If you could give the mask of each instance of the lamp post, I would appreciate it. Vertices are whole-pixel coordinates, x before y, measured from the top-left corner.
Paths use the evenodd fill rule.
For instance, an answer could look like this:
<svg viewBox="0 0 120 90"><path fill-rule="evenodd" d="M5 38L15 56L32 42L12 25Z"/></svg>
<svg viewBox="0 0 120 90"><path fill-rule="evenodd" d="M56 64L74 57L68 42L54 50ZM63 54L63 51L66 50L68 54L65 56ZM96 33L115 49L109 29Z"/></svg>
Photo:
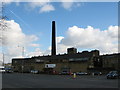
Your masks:
<svg viewBox="0 0 120 90"><path fill-rule="evenodd" d="M22 64L21 69L22 67L22 74L24 70L24 60L22 60ZM24 47L21 47L22 51L21 52L23 53L21 54L24 59ZM20 47L19 45L18 47Z"/></svg>
<svg viewBox="0 0 120 90"><path fill-rule="evenodd" d="M20 47L22 51L21 50L22 54L21 52L22 57L24 57L24 47L22 47L18 45L18 47Z"/></svg>
<svg viewBox="0 0 120 90"><path fill-rule="evenodd" d="M4 66L4 52L3 55L3 61L2 65Z"/></svg>
<svg viewBox="0 0 120 90"><path fill-rule="evenodd" d="M24 47L22 47L22 57L24 57Z"/></svg>

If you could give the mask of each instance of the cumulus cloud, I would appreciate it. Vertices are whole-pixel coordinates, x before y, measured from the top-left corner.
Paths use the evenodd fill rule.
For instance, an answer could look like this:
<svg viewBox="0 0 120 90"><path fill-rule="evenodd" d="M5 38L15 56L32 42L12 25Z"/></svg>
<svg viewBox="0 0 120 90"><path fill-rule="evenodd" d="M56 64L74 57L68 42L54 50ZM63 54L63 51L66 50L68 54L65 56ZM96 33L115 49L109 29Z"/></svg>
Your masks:
<svg viewBox="0 0 120 90"><path fill-rule="evenodd" d="M29 9L28 10L30 10L30 8L31 8L31 11L32 9L39 8L39 11L40 13L43 13L43 12L50 12L50 11L55 11L55 7L52 5L51 1L48 1L49 0L43 1L43 2L35 2L34 1L27 4L27 6ZM61 6L65 9L67 10L72 10L73 7L79 7L81 4L77 2L74 2L74 0L70 0L68 1L68 0L60 0L61 3ZM29 8L29 7L31 7Z"/></svg>
<svg viewBox="0 0 120 90"><path fill-rule="evenodd" d="M64 37L62 36L58 36L60 37L56 37L57 44L58 43L60 43L63 38L64 40Z"/></svg>
<svg viewBox="0 0 120 90"><path fill-rule="evenodd" d="M67 31L66 30L66 34L63 38L63 36L60 36L56 37L57 49L57 54L61 53L65 53L67 52L67 48L74 47L75 47L82 50L87 49L96 49L100 50L101 54L105 54L114 53L118 52L118 26L109 26L107 30L103 30L97 29L91 26L87 26L87 28L83 28L76 26L72 26L74 27L69 27ZM24 50L25 56L29 57L43 55L50 55L51 53L51 45L47 50L43 51L39 48L40 45L34 42L37 41L39 38L37 36L33 35L27 35L23 33L21 28L20 25L13 20L9 20L11 21L5 21L7 28L3 31L3 35L2 40L0 37L0 42L3 41L3 43L6 61L7 59L9 62L12 57L22 57L22 49L24 46ZM27 48L30 47L34 48L34 50L32 51L28 51ZM2 59L2 54L0 54L1 58L0 59ZM1 31L1 27L0 29L0 33L2 33ZM0 46L1 48L1 43Z"/></svg>
<svg viewBox="0 0 120 90"><path fill-rule="evenodd" d="M73 2L62 2L62 7L68 10L69 9L70 10L73 4Z"/></svg>
<svg viewBox="0 0 120 90"><path fill-rule="evenodd" d="M39 8L39 11L40 13L54 11L55 10L54 6L49 2L44 2L46 1L42 2L31 2L27 4L27 7L30 7L32 9Z"/></svg>
<svg viewBox="0 0 120 90"><path fill-rule="evenodd" d="M24 6L26 6L26 9L30 11L30 10L34 10L35 8L39 8L39 11L37 12L41 13L53 11L55 11L55 8L53 4L52 6L52 1L50 0L39 0L41 1L37 0L31 0L33 1L30 0L29 1L25 1L28 3ZM66 0L60 0L61 4L62 7L67 10L70 10L74 7L79 7L80 5L80 3L76 2L73 1L75 0L68 0L70 1ZM21 1L19 0L4 0L2 1L6 4L12 4L10 3L15 2L17 6L19 6Z"/></svg>
<svg viewBox="0 0 120 90"><path fill-rule="evenodd" d="M21 0L1 0L0 5L1 6L4 2L5 6L7 4L12 4L10 3L15 2L17 6L19 6L19 2L21 2ZM2 2L3 2L3 3L2 4Z"/></svg>
<svg viewBox="0 0 120 90"><path fill-rule="evenodd" d="M4 21L4 23L5 23L7 27L3 30L3 28L0 28L0 32L3 33L2 38L1 37L0 42L3 42L3 48L6 55L4 55L8 57L8 55L10 60L12 57L21 57L22 55L22 47L24 47L24 52L28 51L26 49L26 47L30 47L30 46L34 47L38 47L40 45L32 42L34 42L38 40L38 37L34 35L27 35L23 33L21 28L20 25L13 20L9 20L11 21ZM1 43L0 46L1 48Z"/></svg>
<svg viewBox="0 0 120 90"><path fill-rule="evenodd" d="M30 7L33 9L39 7L39 8L47 4L47 2L29 2L28 5Z"/></svg>
<svg viewBox="0 0 120 90"><path fill-rule="evenodd" d="M9 4L15 0L2 0L5 4Z"/></svg>
<svg viewBox="0 0 120 90"><path fill-rule="evenodd" d="M52 5L49 4L45 5L42 7L41 6L40 13L44 12L48 12L56 10L55 9Z"/></svg>
<svg viewBox="0 0 120 90"><path fill-rule="evenodd" d="M51 55L51 46L49 46L48 49L43 52L43 55Z"/></svg>
<svg viewBox="0 0 120 90"><path fill-rule="evenodd" d="M3 32L3 45L8 46L17 46L15 45L25 46L30 44L30 42L38 40L38 37L34 35L26 35L23 33L21 28L20 25L13 20L9 20L11 21L5 21L7 27Z"/></svg>
<svg viewBox="0 0 120 90"><path fill-rule="evenodd" d="M33 52L29 52L29 53L25 55L28 57L38 56L43 55L43 51L41 50L39 49L41 48L36 48Z"/></svg>
<svg viewBox="0 0 120 90"><path fill-rule="evenodd" d="M74 7L79 7L80 5L80 3L76 2L73 1L75 0L68 0L70 1L66 0L61 0L61 5L64 9L69 10L71 10L73 6Z"/></svg>
<svg viewBox="0 0 120 90"><path fill-rule="evenodd" d="M59 36L57 37L56 38L56 53L59 54L63 54L67 52L67 48L71 47L69 45L65 45L60 42L65 38L63 36ZM46 55L51 55L51 47L50 45L46 51L45 50L43 54Z"/></svg>
<svg viewBox="0 0 120 90"><path fill-rule="evenodd" d="M67 49L67 48L71 47L69 45L65 45L60 42L65 39L64 38L63 36L58 36L57 38L56 36L57 46L57 54L61 54L66 53Z"/></svg>
<svg viewBox="0 0 120 90"><path fill-rule="evenodd" d="M61 44L59 45L64 45L64 48L69 47L74 47L72 46L82 49L99 49L103 55L103 53L114 53L118 52L118 26L109 26L107 30L102 30L93 28L92 26L88 26L87 28L80 28L76 26L75 26L68 28L68 29L66 33L66 36L62 39L61 40L59 43Z"/></svg>
<svg viewBox="0 0 120 90"><path fill-rule="evenodd" d="M67 48L70 48L72 46L62 44L58 43L60 44L57 44L57 54L62 54L67 53Z"/></svg>
<svg viewBox="0 0 120 90"><path fill-rule="evenodd" d="M109 26L107 30L103 30L97 29L91 26L87 26L87 28L81 28L77 26L72 26L74 27L69 27L67 31L66 30L66 34L65 37L61 36L56 37L57 49L57 54L61 53L59 54L67 53L67 48L74 47L83 51L84 50L89 50L93 49L91 50L98 49L100 52L100 54L108 54L117 53L118 51L118 26ZM51 47L48 48L50 49L46 50L50 53L51 49Z"/></svg>
<svg viewBox="0 0 120 90"><path fill-rule="evenodd" d="M35 43L31 44L28 46L35 47L39 47L41 45L37 44L33 44Z"/></svg>

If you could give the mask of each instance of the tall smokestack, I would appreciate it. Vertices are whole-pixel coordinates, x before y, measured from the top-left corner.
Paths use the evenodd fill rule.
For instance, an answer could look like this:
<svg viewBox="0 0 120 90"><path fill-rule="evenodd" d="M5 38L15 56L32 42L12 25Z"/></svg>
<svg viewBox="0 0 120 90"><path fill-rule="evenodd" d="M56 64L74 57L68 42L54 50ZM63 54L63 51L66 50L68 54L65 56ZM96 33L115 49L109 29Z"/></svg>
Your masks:
<svg viewBox="0 0 120 90"><path fill-rule="evenodd" d="M56 55L56 39L55 26L55 21L52 21L52 48L51 55Z"/></svg>

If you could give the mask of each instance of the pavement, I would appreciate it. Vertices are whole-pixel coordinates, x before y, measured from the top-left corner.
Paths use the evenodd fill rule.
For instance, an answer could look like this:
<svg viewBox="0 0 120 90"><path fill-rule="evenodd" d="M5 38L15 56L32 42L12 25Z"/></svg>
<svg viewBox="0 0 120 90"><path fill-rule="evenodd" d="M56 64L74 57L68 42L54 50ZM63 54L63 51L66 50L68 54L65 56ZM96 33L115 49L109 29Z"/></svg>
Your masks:
<svg viewBox="0 0 120 90"><path fill-rule="evenodd" d="M53 75L41 74L21 73L4 73L2 76L2 88L118 88L118 79L106 79L106 76L105 75L99 76L85 75L87 76L77 76L76 78L72 78L74 77L70 75Z"/></svg>

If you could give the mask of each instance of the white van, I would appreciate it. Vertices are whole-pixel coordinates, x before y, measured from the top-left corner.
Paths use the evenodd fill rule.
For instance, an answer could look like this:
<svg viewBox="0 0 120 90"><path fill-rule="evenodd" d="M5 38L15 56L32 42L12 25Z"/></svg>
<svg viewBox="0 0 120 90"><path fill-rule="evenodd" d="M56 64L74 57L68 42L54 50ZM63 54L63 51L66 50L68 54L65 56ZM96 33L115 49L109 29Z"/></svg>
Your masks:
<svg viewBox="0 0 120 90"><path fill-rule="evenodd" d="M5 73L5 69L4 66L0 66L0 73Z"/></svg>

